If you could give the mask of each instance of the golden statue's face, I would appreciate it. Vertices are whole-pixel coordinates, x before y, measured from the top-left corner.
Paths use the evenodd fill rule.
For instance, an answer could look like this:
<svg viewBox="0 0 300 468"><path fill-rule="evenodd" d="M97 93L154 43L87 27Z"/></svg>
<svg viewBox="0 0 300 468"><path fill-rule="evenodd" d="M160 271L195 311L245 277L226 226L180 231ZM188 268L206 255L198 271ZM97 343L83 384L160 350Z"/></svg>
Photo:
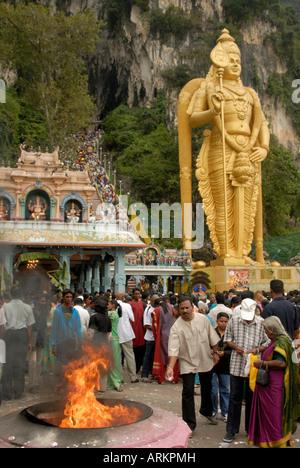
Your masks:
<svg viewBox="0 0 300 468"><path fill-rule="evenodd" d="M239 54L231 53L229 55L229 64L225 67L224 72L224 78L226 79L230 79L235 80L239 78L241 73L241 62Z"/></svg>

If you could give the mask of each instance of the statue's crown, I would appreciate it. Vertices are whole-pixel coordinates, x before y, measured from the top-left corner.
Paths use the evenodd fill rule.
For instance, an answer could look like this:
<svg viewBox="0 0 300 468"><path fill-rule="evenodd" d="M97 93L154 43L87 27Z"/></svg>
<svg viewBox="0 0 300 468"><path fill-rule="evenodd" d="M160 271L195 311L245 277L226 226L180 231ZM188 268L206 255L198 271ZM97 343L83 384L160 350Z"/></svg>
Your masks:
<svg viewBox="0 0 300 468"><path fill-rule="evenodd" d="M228 29L224 28L221 33L220 37L218 38L217 43L221 43L223 48L226 49L227 53L236 53L240 55L240 51L236 43L235 44L235 39L230 35Z"/></svg>

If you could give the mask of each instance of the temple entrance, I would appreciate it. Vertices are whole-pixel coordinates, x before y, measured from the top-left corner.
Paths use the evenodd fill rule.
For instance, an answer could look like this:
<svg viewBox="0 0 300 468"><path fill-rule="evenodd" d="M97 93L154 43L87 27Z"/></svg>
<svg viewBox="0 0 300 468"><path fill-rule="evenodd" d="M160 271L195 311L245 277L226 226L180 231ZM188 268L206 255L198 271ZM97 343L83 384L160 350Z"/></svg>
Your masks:
<svg viewBox="0 0 300 468"><path fill-rule="evenodd" d="M45 292L50 293L53 288L49 277L47 273L48 271L51 272L57 268L57 262L53 259L43 259L29 260L22 262L18 268L18 270L14 272L14 281L18 282L22 289L23 293L30 297Z"/></svg>

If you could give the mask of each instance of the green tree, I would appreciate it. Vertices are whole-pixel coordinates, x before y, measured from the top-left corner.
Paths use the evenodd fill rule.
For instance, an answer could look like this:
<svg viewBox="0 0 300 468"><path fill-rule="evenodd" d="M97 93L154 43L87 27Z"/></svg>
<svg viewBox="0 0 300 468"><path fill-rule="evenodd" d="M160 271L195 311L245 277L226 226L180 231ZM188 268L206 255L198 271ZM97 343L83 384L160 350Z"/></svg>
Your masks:
<svg viewBox="0 0 300 468"><path fill-rule="evenodd" d="M69 16L59 11L52 15L49 9L39 4L18 2L16 6L4 3L0 3L0 61L3 66L13 68L17 73L16 88L20 97L44 112L49 132L51 144L59 144L66 134L74 132L80 127L86 125L91 119L95 110L95 106L88 90L87 68L86 64L88 56L94 52L97 43L102 22L97 20L93 12L88 10Z"/></svg>
<svg viewBox="0 0 300 468"><path fill-rule="evenodd" d="M157 99L152 102L151 108L130 108L122 104L105 118L103 125L105 132L104 138L105 146L117 156L117 166L119 174L130 178L131 190L137 200L141 200L149 206L154 202L158 203L163 201L172 202L179 200L179 185L178 148L173 134L167 129L165 112L166 104L163 93L159 93Z"/></svg>
<svg viewBox="0 0 300 468"><path fill-rule="evenodd" d="M13 155L17 150L19 143L18 130L20 121L19 117L21 110L21 106L15 90L8 88L6 90L6 104L0 104L0 159L6 161L11 160Z"/></svg>
<svg viewBox="0 0 300 468"><path fill-rule="evenodd" d="M293 155L282 147L280 147L273 136L271 142L270 151L267 157L262 164L262 183L263 203L264 223L269 236L276 236L283 235L288 233L287 227L287 223L289 216L299 216L299 195L300 175L296 164L293 159Z"/></svg>
<svg viewBox="0 0 300 468"><path fill-rule="evenodd" d="M183 9L170 5L165 12L157 11L152 11L150 17L150 29L151 33L155 36L159 35L161 42L166 42L172 34L178 40L182 40L186 36L187 32L192 29L193 24L192 19L189 15L185 13Z"/></svg>
<svg viewBox="0 0 300 468"><path fill-rule="evenodd" d="M222 5L224 10L225 16L227 22L233 22L237 24L260 17L263 12L274 3L277 3L277 0L223 0Z"/></svg>

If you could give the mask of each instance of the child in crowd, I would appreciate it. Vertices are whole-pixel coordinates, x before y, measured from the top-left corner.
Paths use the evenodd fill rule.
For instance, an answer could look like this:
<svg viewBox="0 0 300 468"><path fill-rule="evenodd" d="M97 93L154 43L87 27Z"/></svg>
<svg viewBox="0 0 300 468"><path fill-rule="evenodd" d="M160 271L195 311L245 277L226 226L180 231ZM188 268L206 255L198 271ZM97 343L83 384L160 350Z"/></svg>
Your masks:
<svg viewBox="0 0 300 468"><path fill-rule="evenodd" d="M225 312L220 312L217 316L217 321L216 319L217 326L215 329L220 338L218 345L218 355L220 359L219 361L213 369L212 388L212 393L213 413L215 416L218 412L218 401L220 396L221 419L225 422L227 421L230 387L230 371L229 373L230 366L231 348L224 346L223 340L225 332L225 330L229 320L229 315Z"/></svg>

